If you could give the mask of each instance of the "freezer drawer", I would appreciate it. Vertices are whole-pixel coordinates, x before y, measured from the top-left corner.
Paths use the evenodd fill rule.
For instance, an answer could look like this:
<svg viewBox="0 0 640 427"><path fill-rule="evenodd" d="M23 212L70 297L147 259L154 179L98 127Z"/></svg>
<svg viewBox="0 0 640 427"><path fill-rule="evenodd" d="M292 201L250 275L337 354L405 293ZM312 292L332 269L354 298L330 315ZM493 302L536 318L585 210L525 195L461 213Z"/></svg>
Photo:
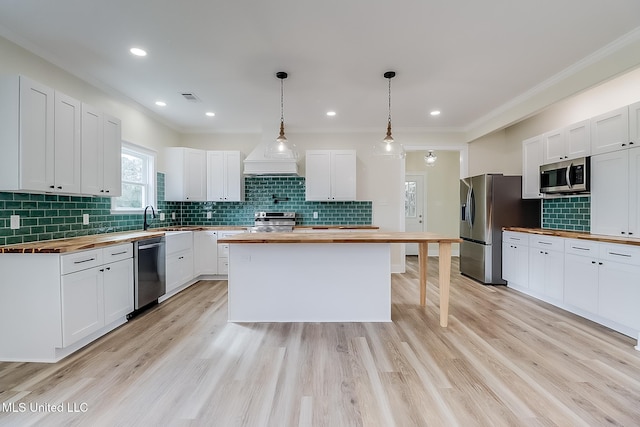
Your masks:
<svg viewBox="0 0 640 427"><path fill-rule="evenodd" d="M506 284L501 275L501 244L489 245L463 240L460 247L460 269L461 273L485 284Z"/></svg>

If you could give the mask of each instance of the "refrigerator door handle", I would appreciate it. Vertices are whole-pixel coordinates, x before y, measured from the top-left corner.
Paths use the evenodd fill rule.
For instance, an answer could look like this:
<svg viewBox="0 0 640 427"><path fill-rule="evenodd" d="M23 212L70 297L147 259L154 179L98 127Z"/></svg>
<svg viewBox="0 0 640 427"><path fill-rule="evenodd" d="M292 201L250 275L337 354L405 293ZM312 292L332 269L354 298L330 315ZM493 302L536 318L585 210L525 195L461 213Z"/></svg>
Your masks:
<svg viewBox="0 0 640 427"><path fill-rule="evenodd" d="M467 195L467 204L466 221L468 222L469 226L469 227L473 227L474 205L473 188L469 187Z"/></svg>

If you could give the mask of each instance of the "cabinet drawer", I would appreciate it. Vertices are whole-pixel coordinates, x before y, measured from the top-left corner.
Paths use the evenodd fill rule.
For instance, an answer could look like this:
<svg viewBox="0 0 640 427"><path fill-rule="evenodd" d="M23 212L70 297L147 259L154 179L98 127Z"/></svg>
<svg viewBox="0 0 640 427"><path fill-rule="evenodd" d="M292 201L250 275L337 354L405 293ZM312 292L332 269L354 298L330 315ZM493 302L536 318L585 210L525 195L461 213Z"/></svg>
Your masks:
<svg viewBox="0 0 640 427"><path fill-rule="evenodd" d="M60 257L61 265L61 274L63 275L87 269L103 264L103 249L94 249L92 250L82 251L63 255Z"/></svg>
<svg viewBox="0 0 640 427"><path fill-rule="evenodd" d="M225 244L218 244L218 256L221 257L228 257L229 253L229 244Z"/></svg>
<svg viewBox="0 0 640 427"><path fill-rule="evenodd" d="M228 258L224 257L226 258L219 258L218 261L218 274L223 275L227 275L229 270L229 265Z"/></svg>
<svg viewBox="0 0 640 427"><path fill-rule="evenodd" d="M103 261L105 264L131 258L133 257L133 243L125 243L127 244L122 244L110 246L103 249Z"/></svg>
<svg viewBox="0 0 640 427"><path fill-rule="evenodd" d="M599 243L594 241L589 241L577 239L565 239L565 254L572 254L580 256L585 256L597 258L599 255Z"/></svg>
<svg viewBox="0 0 640 427"><path fill-rule="evenodd" d="M604 261L609 261L640 266L640 247L631 245L610 244L604 243L600 245L600 251L599 258Z"/></svg>
<svg viewBox="0 0 640 427"><path fill-rule="evenodd" d="M193 232L189 231L180 231L176 232L166 232L166 253L170 254L185 250L191 249L193 244L193 240L192 236Z"/></svg>
<svg viewBox="0 0 640 427"><path fill-rule="evenodd" d="M550 236L531 235L529 241L529 246L533 248L543 249L557 251L564 251L564 239L560 237Z"/></svg>
<svg viewBox="0 0 640 427"><path fill-rule="evenodd" d="M529 239L530 235L526 233L513 232L509 231L503 231L503 242L513 243L517 243L521 245L529 245Z"/></svg>

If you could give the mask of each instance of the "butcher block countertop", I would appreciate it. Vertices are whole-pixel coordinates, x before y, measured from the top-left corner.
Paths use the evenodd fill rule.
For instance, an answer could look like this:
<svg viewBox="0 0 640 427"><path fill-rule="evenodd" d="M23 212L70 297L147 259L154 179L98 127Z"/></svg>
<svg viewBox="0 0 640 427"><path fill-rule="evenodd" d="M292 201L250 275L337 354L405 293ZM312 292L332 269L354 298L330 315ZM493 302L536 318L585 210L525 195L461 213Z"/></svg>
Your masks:
<svg viewBox="0 0 640 427"><path fill-rule="evenodd" d="M127 243L153 237L160 237L165 235L165 231L152 230L148 231L139 230L135 231L110 233L92 235L63 239L26 243L4 246L0 246L0 253L65 253L90 249L122 243Z"/></svg>
<svg viewBox="0 0 640 427"><path fill-rule="evenodd" d="M263 233L244 233L218 239L218 243L241 243L245 244L252 243L413 243L417 242L440 243L454 243L461 242L460 238L454 238L428 232L369 232L347 233L339 232L297 233L265 232Z"/></svg>
<svg viewBox="0 0 640 427"><path fill-rule="evenodd" d="M582 232L536 228L510 227L504 227L503 231L509 231L551 236L555 236L559 237L568 238L588 240L610 243L624 244L640 246L640 238L621 237L600 235Z"/></svg>

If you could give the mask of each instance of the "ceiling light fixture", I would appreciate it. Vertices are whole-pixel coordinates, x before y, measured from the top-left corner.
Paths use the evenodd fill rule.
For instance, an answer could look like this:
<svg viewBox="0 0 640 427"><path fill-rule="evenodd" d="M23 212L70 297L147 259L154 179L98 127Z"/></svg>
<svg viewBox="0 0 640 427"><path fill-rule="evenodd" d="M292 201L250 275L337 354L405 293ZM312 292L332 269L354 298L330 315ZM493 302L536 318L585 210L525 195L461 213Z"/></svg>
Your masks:
<svg viewBox="0 0 640 427"><path fill-rule="evenodd" d="M405 153L402 144L396 143L395 142L391 132L391 79L397 74L393 71L388 71L383 74L384 78L388 79L388 119L386 135L383 140L375 144L373 153L376 155L398 158L405 158Z"/></svg>
<svg viewBox="0 0 640 427"><path fill-rule="evenodd" d="M265 151L265 157L269 158L284 159L292 159L297 160L298 156L295 144L289 142L286 137L284 131L284 101L283 82L289 75L285 72L277 72L276 76L281 82L281 112L280 129L278 137L274 140L268 142Z"/></svg>
<svg viewBox="0 0 640 427"><path fill-rule="evenodd" d="M215 115L215 113L213 112L206 112L205 115L209 117L214 117Z"/></svg>
<svg viewBox="0 0 640 427"><path fill-rule="evenodd" d="M162 101L156 101L155 103L157 106L164 107L167 105L166 102Z"/></svg>
<svg viewBox="0 0 640 427"><path fill-rule="evenodd" d="M328 111L326 114L326 115L331 117L336 116L336 112L334 111Z"/></svg>
<svg viewBox="0 0 640 427"><path fill-rule="evenodd" d="M434 166L437 159L437 157L433 152L433 150L429 150L427 155L424 156L424 160L427 166Z"/></svg>
<svg viewBox="0 0 640 427"><path fill-rule="evenodd" d="M433 110L435 111L431 111L430 114L432 116L437 116L441 114L442 113L438 110Z"/></svg>
<svg viewBox="0 0 640 427"><path fill-rule="evenodd" d="M143 57L147 55L147 52L140 48L134 47L130 49L130 53L134 55L139 57Z"/></svg>

